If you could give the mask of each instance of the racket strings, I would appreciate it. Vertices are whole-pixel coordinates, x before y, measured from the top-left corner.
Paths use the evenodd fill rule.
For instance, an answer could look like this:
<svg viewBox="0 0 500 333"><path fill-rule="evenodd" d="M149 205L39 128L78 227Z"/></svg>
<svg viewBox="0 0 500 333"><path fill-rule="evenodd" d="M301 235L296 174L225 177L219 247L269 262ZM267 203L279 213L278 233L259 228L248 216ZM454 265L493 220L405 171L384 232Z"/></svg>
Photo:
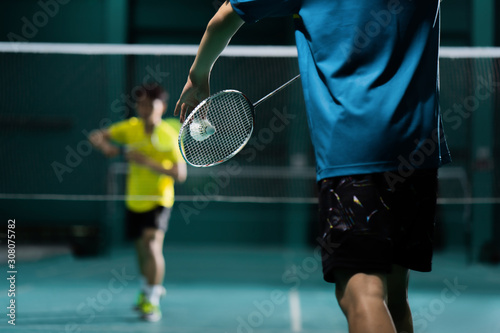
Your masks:
<svg viewBox="0 0 500 333"><path fill-rule="evenodd" d="M180 147L186 160L191 164L195 166L205 166L217 164L233 156L244 146L250 137L253 130L253 113L251 104L241 92L233 91L223 91L207 99L203 102L195 109L184 123L179 136ZM214 128L216 132L200 141L197 137L190 132L190 127L193 122L206 123L210 123Z"/></svg>

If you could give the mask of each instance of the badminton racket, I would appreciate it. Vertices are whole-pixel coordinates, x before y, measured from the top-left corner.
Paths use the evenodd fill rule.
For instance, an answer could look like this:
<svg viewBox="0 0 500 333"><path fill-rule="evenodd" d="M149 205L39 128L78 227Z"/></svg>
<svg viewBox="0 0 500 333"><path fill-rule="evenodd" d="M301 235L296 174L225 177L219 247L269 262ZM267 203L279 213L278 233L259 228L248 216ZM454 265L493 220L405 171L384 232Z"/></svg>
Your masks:
<svg viewBox="0 0 500 333"><path fill-rule="evenodd" d="M236 90L223 90L205 99L192 111L184 122L179 132L178 143L183 157L188 164L195 167L210 167L224 162L230 159L243 149L250 139L254 128L255 108L263 102L299 78L299 74L287 82L262 98L254 104L241 92Z"/></svg>

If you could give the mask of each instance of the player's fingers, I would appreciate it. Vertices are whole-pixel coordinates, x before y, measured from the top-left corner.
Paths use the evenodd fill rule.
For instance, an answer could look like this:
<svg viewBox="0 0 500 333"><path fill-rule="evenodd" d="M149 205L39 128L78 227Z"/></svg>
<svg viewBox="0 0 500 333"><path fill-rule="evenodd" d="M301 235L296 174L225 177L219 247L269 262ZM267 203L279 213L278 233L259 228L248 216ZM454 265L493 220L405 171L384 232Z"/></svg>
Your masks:
<svg viewBox="0 0 500 333"><path fill-rule="evenodd" d="M185 121L186 114L188 107L189 106L185 103L183 103L181 107L180 117L180 121L183 122Z"/></svg>
<svg viewBox="0 0 500 333"><path fill-rule="evenodd" d="M184 116L184 121L187 118L194 108L194 107L188 104L186 104Z"/></svg>
<svg viewBox="0 0 500 333"><path fill-rule="evenodd" d="M174 110L174 116L180 115L179 114L179 113L181 110L181 108L183 103L182 99L183 101L182 95L177 102Z"/></svg>
<svg viewBox="0 0 500 333"><path fill-rule="evenodd" d="M177 116L179 112L179 102L178 100L174 109L174 113L173 111L174 116Z"/></svg>
<svg viewBox="0 0 500 333"><path fill-rule="evenodd" d="M180 108L179 104L179 100L176 104L175 108L174 109L174 113L173 111L174 116L178 116Z"/></svg>
<svg viewBox="0 0 500 333"><path fill-rule="evenodd" d="M185 117L189 115L192 111L192 110L195 108L190 105L187 105L186 108Z"/></svg>

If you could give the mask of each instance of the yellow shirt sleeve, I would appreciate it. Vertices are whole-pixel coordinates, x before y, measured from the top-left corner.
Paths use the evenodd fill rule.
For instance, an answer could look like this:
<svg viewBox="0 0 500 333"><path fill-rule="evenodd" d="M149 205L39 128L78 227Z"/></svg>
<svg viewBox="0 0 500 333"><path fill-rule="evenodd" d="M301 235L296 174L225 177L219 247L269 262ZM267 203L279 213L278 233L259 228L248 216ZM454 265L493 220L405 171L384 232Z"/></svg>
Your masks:
<svg viewBox="0 0 500 333"><path fill-rule="evenodd" d="M117 143L122 144L129 144L128 139L130 136L129 134L134 124L139 122L137 118L134 117L129 119L118 122L111 125L108 129L111 139Z"/></svg>

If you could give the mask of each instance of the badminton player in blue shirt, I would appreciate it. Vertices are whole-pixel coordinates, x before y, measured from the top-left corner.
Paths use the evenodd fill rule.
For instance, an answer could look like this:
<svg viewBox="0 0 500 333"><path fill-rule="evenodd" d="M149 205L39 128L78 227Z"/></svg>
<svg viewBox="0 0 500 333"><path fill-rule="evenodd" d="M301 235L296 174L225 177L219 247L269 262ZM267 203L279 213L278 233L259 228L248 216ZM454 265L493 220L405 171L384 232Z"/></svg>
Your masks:
<svg viewBox="0 0 500 333"><path fill-rule="evenodd" d="M250 24L266 17L294 15L296 45L310 132L315 152L319 193L320 223L319 243L322 247L323 274L326 281L335 283L337 300L347 319L350 333L414 332L407 295L410 270L430 271L433 251L432 243L436 206L437 168L451 160L442 128L438 98L439 0L231 0L224 3L209 23L175 110L182 120L199 103L209 95L209 79L211 68L236 31L246 22Z"/></svg>

